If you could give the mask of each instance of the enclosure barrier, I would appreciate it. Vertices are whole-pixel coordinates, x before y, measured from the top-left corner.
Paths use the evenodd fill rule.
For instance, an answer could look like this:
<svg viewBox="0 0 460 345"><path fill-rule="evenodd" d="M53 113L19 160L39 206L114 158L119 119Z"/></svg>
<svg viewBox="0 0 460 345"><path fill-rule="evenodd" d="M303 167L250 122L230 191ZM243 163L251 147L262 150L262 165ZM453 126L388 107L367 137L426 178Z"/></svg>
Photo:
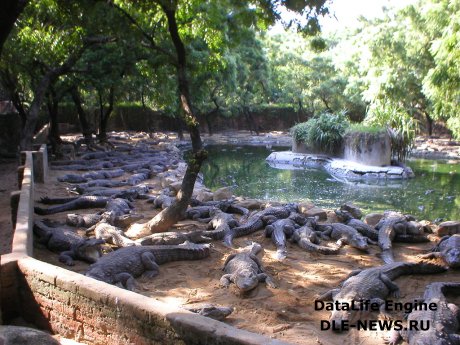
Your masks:
<svg viewBox="0 0 460 345"><path fill-rule="evenodd" d="M0 280L2 316L5 324L19 316L43 329L64 337L91 344L163 344L174 344L263 345L282 345L287 343L233 327L221 322L213 320L141 295L87 277L83 275L37 260L33 258L33 241L34 168L40 169L38 162L33 162L33 152L26 152L23 177L19 200L12 253L1 256Z"/></svg>

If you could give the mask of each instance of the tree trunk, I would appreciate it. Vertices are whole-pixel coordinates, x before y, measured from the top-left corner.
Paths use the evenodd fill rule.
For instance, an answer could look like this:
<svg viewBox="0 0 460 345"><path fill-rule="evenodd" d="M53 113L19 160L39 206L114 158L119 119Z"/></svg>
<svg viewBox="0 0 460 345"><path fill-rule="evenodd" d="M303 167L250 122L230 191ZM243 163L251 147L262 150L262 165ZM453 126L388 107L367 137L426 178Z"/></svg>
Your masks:
<svg viewBox="0 0 460 345"><path fill-rule="evenodd" d="M73 103L75 104L75 108L77 108L78 119L80 123L80 129L85 141L86 146L91 146L93 143L93 137L90 125L88 123L86 116L85 110L83 109L81 97L77 87L75 86L69 91L72 96Z"/></svg>
<svg viewBox="0 0 460 345"><path fill-rule="evenodd" d="M40 109L49 86L55 82L60 75L67 73L70 69L78 60L87 47L85 44L84 46L79 49L69 56L66 61L59 66L55 68L48 70L39 82L33 92L34 94L34 98L30 106L27 116L25 124L21 132L20 145L20 150L30 150L32 147L32 140L36 125Z"/></svg>
<svg viewBox="0 0 460 345"><path fill-rule="evenodd" d="M113 110L114 98L114 87L112 86L109 90L109 101L108 108L104 110L104 103L102 98L102 94L99 92L100 117L99 131L98 138L101 142L103 142L107 141L107 124L111 114Z"/></svg>
<svg viewBox="0 0 460 345"><path fill-rule="evenodd" d="M48 139L51 144L52 148L52 152L55 153L59 151L58 147L62 142L59 131L58 119L58 115L59 101L54 90L50 90L47 104L49 115L50 121L50 125L49 130Z"/></svg>
<svg viewBox="0 0 460 345"><path fill-rule="evenodd" d="M177 54L177 62L176 69L180 104L183 110L184 121L189 129L192 145L192 154L188 162L187 168L176 201L169 207L162 211L143 226L131 226L126 235L134 237L139 237L147 234L167 231L174 224L185 217L185 212L190 202L192 195L196 179L201 168L202 162L207 158L207 153L203 148L202 142L199 130L199 124L193 110L190 98L188 80L186 74L186 53L184 45L180 37L175 16L176 8L171 3L160 1L159 3L167 18L168 24L168 29Z"/></svg>
<svg viewBox="0 0 460 345"><path fill-rule="evenodd" d="M427 112L425 112L426 124L426 129L429 136L432 136L433 132L433 120Z"/></svg>
<svg viewBox="0 0 460 345"><path fill-rule="evenodd" d="M14 24L19 16L21 14L28 2L27 0L2 0L0 15L0 57L1 55L3 46L9 35L14 26Z"/></svg>

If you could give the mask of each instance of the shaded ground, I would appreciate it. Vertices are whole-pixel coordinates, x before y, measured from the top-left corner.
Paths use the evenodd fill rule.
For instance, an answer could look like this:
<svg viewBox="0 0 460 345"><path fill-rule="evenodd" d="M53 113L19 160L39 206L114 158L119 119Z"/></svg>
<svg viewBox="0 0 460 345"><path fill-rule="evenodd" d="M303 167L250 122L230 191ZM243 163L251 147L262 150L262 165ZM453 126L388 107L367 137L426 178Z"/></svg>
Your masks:
<svg viewBox="0 0 460 345"><path fill-rule="evenodd" d="M268 289L263 284L246 296L239 296L233 287L228 289L220 287L219 280L223 273L221 269L225 259L233 251L214 241L210 258L199 261L169 263L161 266L159 276L148 282L138 278L139 287L136 292L175 305L192 306L203 303L213 303L223 305L232 305L236 310L227 320L228 324L296 344L366 344L373 345L384 344L383 337L385 331L361 331L353 330L347 333L339 334L320 330L320 321L329 319L329 311L314 311L314 299L320 294L336 286L352 269L369 267L380 265L381 261L377 255L379 249L373 245L368 255L349 247L344 247L339 255L327 256L303 251L293 245L288 245L288 258L283 262L274 261L275 250L274 245L259 231L249 237L235 239L235 246L244 246L247 240L253 240L261 243L265 250L262 261L265 268L278 285L278 289ZM401 301L406 302L421 296L426 285L434 281L460 281L460 270L436 275L403 277L396 280L401 289ZM414 255L426 252L432 247L433 243L409 245L395 244L395 256L397 260L406 261L416 260ZM36 200L41 196L66 196L65 184L56 183L56 175L64 172L51 171L48 185L37 185ZM42 248L36 248L35 254L37 258L65 268L57 259L57 255L53 254ZM145 215L145 222L157 213L150 205L141 200L136 202L136 211ZM214 136L213 140L219 142L219 138L233 142L241 143L238 138L246 133L230 134L226 136ZM186 221L180 223L175 227L190 230L203 227L203 224ZM86 271L87 264L78 262L71 270L82 272ZM63 213L47 217L63 221L65 217ZM393 312L394 319L403 320L403 312ZM451 301L460 304L460 297ZM254 140L246 135L246 141ZM92 213L92 209L80 213ZM378 315L373 315L369 318L376 319ZM154 179L148 183L157 184ZM432 240L437 240L433 235Z"/></svg>
<svg viewBox="0 0 460 345"><path fill-rule="evenodd" d="M10 193L18 188L17 181L17 172L16 174L17 163L15 159L0 159L0 210L4 210L0 214L0 255L11 252L12 232L12 226L10 210Z"/></svg>

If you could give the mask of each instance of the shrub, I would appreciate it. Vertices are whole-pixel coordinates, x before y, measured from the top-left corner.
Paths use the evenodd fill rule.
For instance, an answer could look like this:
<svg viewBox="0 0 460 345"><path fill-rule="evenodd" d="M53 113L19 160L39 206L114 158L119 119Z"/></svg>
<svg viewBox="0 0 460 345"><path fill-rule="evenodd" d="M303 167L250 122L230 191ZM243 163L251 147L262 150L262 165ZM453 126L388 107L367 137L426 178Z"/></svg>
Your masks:
<svg viewBox="0 0 460 345"><path fill-rule="evenodd" d="M345 112L342 112L337 114L323 113L320 116L313 118L306 122L298 124L291 128L291 134L296 142L302 142L311 147L329 153L336 153L339 148L341 147L344 134L349 125Z"/></svg>
<svg viewBox="0 0 460 345"><path fill-rule="evenodd" d="M405 161L409 154L413 146L416 134L418 130L418 122L401 107L392 104L389 102L383 101L373 105L369 111L364 123L371 125L377 125L386 127L391 139L392 153L392 157L400 161Z"/></svg>

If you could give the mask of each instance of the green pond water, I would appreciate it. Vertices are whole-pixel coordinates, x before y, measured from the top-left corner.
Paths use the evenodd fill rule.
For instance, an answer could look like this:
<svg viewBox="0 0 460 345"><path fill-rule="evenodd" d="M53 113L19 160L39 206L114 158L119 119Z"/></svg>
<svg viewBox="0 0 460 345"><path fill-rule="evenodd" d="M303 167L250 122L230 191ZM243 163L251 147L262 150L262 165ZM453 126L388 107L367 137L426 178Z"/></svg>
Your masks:
<svg viewBox="0 0 460 345"><path fill-rule="evenodd" d="M273 151L285 151L287 148L276 148L268 149L264 147L215 145L207 147L209 158L202 167L205 185L213 190L225 186L233 186L235 195L267 200L274 200L282 202L310 200L318 206L335 209L344 203L350 201L356 204L365 212L378 212L391 209L409 213L420 219L434 220L440 218L447 220L460 220L460 162L435 160L410 160L406 163L413 169L416 177L405 181L400 180L388 182L341 182L334 179L327 173L321 170L308 169L300 170L283 170L270 167L265 158Z"/></svg>

